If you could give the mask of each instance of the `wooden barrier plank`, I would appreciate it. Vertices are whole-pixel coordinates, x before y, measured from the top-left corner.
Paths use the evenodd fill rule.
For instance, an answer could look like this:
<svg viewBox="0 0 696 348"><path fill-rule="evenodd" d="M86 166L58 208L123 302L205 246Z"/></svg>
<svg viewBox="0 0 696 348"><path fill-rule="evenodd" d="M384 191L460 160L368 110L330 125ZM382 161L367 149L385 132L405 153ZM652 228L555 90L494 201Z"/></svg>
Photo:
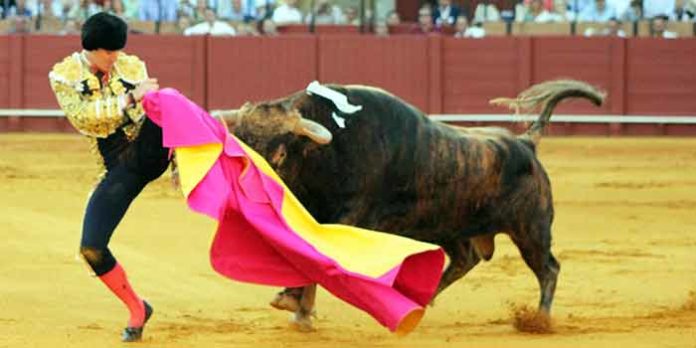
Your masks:
<svg viewBox="0 0 696 348"><path fill-rule="evenodd" d="M570 41L566 38L547 38L533 38L533 83L556 79L569 78L585 81L607 91L615 90L612 77L616 69L622 70L622 66L615 66L613 60L613 48L617 39L609 38L596 38L588 39L580 38ZM566 101L556 109L558 113L585 114L610 114L614 103L621 105L622 101L609 98L601 108L596 107L588 101L582 100Z"/></svg>
<svg viewBox="0 0 696 348"><path fill-rule="evenodd" d="M272 38L264 37L209 38L207 58L207 100L209 109L230 108L237 108L247 101L257 101L277 98L305 88L312 81L317 79L317 40L315 36L281 36Z"/></svg>
<svg viewBox="0 0 696 348"><path fill-rule="evenodd" d="M430 114L438 114L443 112L442 85L443 87L442 60L442 38L437 36L433 36L428 38L428 90L428 103L427 108L423 111Z"/></svg>
<svg viewBox="0 0 696 348"><path fill-rule="evenodd" d="M22 59L25 65L22 77L24 81L22 91L24 97L24 101L21 107L28 108L46 108L55 109L59 107L49 84L48 75L54 64L58 63L65 57L76 51L81 50L80 37L76 35L72 36L38 35L34 35L27 37L25 44L25 52Z"/></svg>
<svg viewBox="0 0 696 348"><path fill-rule="evenodd" d="M507 111L489 105L488 101L493 98L504 96L513 97L520 92L520 82L525 80L523 70L528 70L529 55L524 49L528 41L512 38L492 38L484 40L462 40L451 38L443 38L442 68L443 80L443 108L445 113L499 113Z"/></svg>
<svg viewBox="0 0 696 348"><path fill-rule="evenodd" d="M319 37L319 47L318 76L321 82L331 83L358 84L372 85L383 88L397 95L410 103L423 110L428 110L428 90L429 86L428 61L429 38L427 36L405 35L389 37L361 36L344 36L332 35Z"/></svg>
<svg viewBox="0 0 696 348"><path fill-rule="evenodd" d="M188 37L163 35L130 35L126 52L139 56L147 65L149 76L158 78L161 87L172 87L177 89L197 103L205 106L205 74L206 68L205 53L205 37L197 36Z"/></svg>
<svg viewBox="0 0 696 348"><path fill-rule="evenodd" d="M10 108L22 108L25 100L24 87L26 84L24 80L24 68L26 63L25 58L25 40L28 36L23 35L9 36L9 60L8 79L9 83L8 94L8 103ZM11 130L17 130L21 129L21 120L17 117L10 117L8 121L8 128Z"/></svg>
<svg viewBox="0 0 696 348"><path fill-rule="evenodd" d="M11 64L10 57L10 40L9 36L0 36L0 108L10 108L10 89L15 87L11 84L10 77L10 68Z"/></svg>
<svg viewBox="0 0 696 348"><path fill-rule="evenodd" d="M644 114L667 115L696 115L696 70L694 64L696 53L696 40L690 39L668 40L656 38L647 38L627 41L626 86L626 113L638 115Z"/></svg>
<svg viewBox="0 0 696 348"><path fill-rule="evenodd" d="M512 34L516 36L570 36L571 32L570 23L567 22L551 23L517 22L513 23Z"/></svg>

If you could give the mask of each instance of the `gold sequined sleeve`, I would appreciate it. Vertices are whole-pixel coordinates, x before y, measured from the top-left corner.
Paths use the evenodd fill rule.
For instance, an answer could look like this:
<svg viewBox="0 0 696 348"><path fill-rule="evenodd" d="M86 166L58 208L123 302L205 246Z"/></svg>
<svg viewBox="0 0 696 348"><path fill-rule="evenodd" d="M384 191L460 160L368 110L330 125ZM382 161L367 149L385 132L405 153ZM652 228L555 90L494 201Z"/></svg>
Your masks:
<svg viewBox="0 0 696 348"><path fill-rule="evenodd" d="M147 69L145 63L136 56L123 53L121 53L115 65L115 69L118 73L121 79L135 86L137 86L148 78ZM145 114L145 113L140 102L125 109L127 116L136 123L142 120Z"/></svg>
<svg viewBox="0 0 696 348"><path fill-rule="evenodd" d="M126 120L124 112L127 100L125 95L113 96L91 96L80 93L74 86L50 77L51 86L60 106L73 126L79 131L85 135L103 138L108 136L118 129Z"/></svg>

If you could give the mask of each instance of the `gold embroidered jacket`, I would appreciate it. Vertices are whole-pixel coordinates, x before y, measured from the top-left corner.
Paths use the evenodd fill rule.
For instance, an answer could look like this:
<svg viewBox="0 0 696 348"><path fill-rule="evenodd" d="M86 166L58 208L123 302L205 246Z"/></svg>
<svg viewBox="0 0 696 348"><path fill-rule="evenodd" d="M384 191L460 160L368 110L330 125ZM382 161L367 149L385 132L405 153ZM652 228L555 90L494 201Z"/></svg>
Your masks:
<svg viewBox="0 0 696 348"><path fill-rule="evenodd" d="M56 64L49 74L50 84L62 109L73 126L80 132L92 138L105 138L123 126L124 131L129 139L133 139L137 134L143 120L144 112L140 103L133 105L127 105L127 93L148 77L145 64L136 56L120 53L109 76L109 80L101 87L99 78L92 73L86 60L80 52L76 52Z"/></svg>

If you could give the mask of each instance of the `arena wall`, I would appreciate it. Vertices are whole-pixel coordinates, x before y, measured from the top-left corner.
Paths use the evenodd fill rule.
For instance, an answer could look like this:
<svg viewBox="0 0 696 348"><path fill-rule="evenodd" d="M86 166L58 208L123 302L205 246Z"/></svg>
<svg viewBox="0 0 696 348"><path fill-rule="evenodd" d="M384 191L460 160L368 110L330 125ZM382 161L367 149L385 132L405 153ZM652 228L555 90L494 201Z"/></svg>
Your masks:
<svg viewBox="0 0 696 348"><path fill-rule="evenodd" d="M605 105L599 109L584 101L569 102L557 109L559 115L647 115L661 117L696 116L696 70L692 69L696 55L696 39L663 40L644 38L504 37L475 40L405 35L383 38L371 36L333 34L329 35L291 35L274 38L249 37L227 38L134 35L129 38L128 52L138 55L147 62L150 75L159 78L161 85L176 88L208 109L237 108L244 102L276 98L304 88L311 81L369 84L385 88L430 114L462 115L501 114L508 112L488 105L488 99L501 96L513 96L533 83L563 77L585 80L607 90L609 97ZM47 75L53 64L79 47L79 37L32 36L0 36L0 109L32 110L59 109L48 84ZM554 134L614 134L647 135L663 134L686 135L696 134L696 125L661 121L651 123L591 122L558 123L553 125ZM0 131L46 131L71 129L64 117L0 117Z"/></svg>

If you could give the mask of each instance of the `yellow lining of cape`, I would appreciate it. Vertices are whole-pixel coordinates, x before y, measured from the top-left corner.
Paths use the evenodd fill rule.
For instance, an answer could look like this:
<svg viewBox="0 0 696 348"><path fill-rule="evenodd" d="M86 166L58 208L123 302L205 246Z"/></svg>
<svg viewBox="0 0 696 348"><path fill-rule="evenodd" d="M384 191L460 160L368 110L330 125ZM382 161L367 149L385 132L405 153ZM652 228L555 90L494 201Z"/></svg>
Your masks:
<svg viewBox="0 0 696 348"><path fill-rule="evenodd" d="M187 147L176 147L176 156L179 174L179 179L182 191L185 197L188 197L198 184L205 176L217 160L222 151L222 144L218 143L212 143L203 145Z"/></svg>
<svg viewBox="0 0 696 348"><path fill-rule="evenodd" d="M403 262L404 258L410 255L439 248L438 246L413 240L407 238L345 225L331 224L320 225L301 204L262 156L238 140L241 145L254 164L265 174L272 178L285 189L282 207L282 214L291 229L320 253L332 259L348 271L375 278L384 274ZM176 149L182 191L187 196L204 177L218 158L222 151L222 144L215 143L190 147L180 147ZM245 169L242 175L247 173Z"/></svg>
<svg viewBox="0 0 696 348"><path fill-rule="evenodd" d="M346 270L375 278L381 276L401 263L407 256L418 253L438 249L439 246L385 233L346 225L332 224L319 224L304 207L270 166L263 157L247 146L243 142L239 141L246 153L261 171L283 186L285 192L282 207L282 213L291 228L318 251L336 261Z"/></svg>

